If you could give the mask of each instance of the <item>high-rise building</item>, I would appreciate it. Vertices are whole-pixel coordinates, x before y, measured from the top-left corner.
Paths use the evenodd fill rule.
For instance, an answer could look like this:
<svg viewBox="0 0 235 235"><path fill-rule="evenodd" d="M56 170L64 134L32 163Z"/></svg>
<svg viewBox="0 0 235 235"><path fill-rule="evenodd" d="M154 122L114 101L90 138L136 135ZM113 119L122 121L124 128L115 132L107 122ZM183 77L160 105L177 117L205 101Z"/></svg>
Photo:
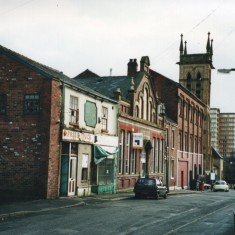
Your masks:
<svg viewBox="0 0 235 235"><path fill-rule="evenodd" d="M213 148L218 152L221 157L223 161L223 166L221 170L222 174L222 178L224 178L229 181L230 181L235 178L235 123L235 113L221 113L219 108L211 108L210 112L211 128L211 143ZM214 162L215 166L216 162Z"/></svg>
<svg viewBox="0 0 235 235"><path fill-rule="evenodd" d="M233 157L235 161L235 113L220 113L220 118L219 129L220 135L219 142L219 146L220 154L223 156L225 160L233 161Z"/></svg>
<svg viewBox="0 0 235 235"><path fill-rule="evenodd" d="M219 118L220 110L217 108L211 108L210 111L211 128L211 145L215 150L219 152Z"/></svg>

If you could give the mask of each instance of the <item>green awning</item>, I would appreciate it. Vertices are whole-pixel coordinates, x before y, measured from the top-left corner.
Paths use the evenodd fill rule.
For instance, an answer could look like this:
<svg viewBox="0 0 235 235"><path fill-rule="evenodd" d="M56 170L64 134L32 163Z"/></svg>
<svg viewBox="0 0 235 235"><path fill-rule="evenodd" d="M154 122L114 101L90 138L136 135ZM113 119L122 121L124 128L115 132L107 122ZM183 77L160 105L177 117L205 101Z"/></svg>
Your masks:
<svg viewBox="0 0 235 235"><path fill-rule="evenodd" d="M118 151L118 147L105 146L95 145L94 146L94 158L95 164L98 164L99 163L106 158L117 153Z"/></svg>

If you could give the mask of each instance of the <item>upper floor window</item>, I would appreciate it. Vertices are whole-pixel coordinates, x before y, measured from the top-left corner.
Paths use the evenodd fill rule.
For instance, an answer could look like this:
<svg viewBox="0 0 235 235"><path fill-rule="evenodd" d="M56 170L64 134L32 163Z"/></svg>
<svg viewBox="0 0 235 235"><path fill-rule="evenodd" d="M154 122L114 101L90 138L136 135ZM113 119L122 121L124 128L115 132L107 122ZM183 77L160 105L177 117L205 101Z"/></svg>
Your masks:
<svg viewBox="0 0 235 235"><path fill-rule="evenodd" d="M108 127L108 108L103 106L102 107L102 130L103 130L107 131Z"/></svg>
<svg viewBox="0 0 235 235"><path fill-rule="evenodd" d="M182 118L183 114L184 106L184 102L182 98L180 98L179 101L179 116L181 116Z"/></svg>
<svg viewBox="0 0 235 235"><path fill-rule="evenodd" d="M135 110L135 117L139 117L139 109L138 105L136 105Z"/></svg>
<svg viewBox="0 0 235 235"><path fill-rule="evenodd" d="M78 124L79 118L78 100L78 97L70 96L70 123L74 124Z"/></svg>
<svg viewBox="0 0 235 235"><path fill-rule="evenodd" d="M40 107L40 96L38 95L33 94L29 94L24 96L24 112L28 114L33 113L31 114L35 114L39 113Z"/></svg>
<svg viewBox="0 0 235 235"><path fill-rule="evenodd" d="M174 148L175 147L174 143L175 139L175 131L173 130L171 130L171 147Z"/></svg>
<svg viewBox="0 0 235 235"><path fill-rule="evenodd" d="M7 104L7 98L6 94L1 94L0 97L0 114L6 114Z"/></svg>

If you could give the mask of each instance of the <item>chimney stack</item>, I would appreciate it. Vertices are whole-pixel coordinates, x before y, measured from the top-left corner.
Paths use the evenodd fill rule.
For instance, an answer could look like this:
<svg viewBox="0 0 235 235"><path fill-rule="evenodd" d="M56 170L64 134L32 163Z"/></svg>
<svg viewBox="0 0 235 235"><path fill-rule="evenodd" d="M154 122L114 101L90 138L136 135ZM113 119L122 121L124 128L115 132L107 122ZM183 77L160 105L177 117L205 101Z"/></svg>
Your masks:
<svg viewBox="0 0 235 235"><path fill-rule="evenodd" d="M135 76L137 72L138 68L138 64L136 59L130 59L130 61L128 63L128 68L127 75L130 76Z"/></svg>

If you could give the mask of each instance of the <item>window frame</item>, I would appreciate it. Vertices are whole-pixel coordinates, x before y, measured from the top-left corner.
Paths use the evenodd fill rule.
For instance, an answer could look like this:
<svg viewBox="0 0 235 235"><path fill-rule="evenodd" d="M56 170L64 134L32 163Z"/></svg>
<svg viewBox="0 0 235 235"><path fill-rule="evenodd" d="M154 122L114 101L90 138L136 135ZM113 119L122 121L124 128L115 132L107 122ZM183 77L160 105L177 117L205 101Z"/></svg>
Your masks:
<svg viewBox="0 0 235 235"><path fill-rule="evenodd" d="M24 106L23 111L24 109L24 114L30 115L31 114L39 114L40 110L40 95L38 94L25 94L24 97ZM33 106L33 111L30 111L30 107L31 109Z"/></svg>

